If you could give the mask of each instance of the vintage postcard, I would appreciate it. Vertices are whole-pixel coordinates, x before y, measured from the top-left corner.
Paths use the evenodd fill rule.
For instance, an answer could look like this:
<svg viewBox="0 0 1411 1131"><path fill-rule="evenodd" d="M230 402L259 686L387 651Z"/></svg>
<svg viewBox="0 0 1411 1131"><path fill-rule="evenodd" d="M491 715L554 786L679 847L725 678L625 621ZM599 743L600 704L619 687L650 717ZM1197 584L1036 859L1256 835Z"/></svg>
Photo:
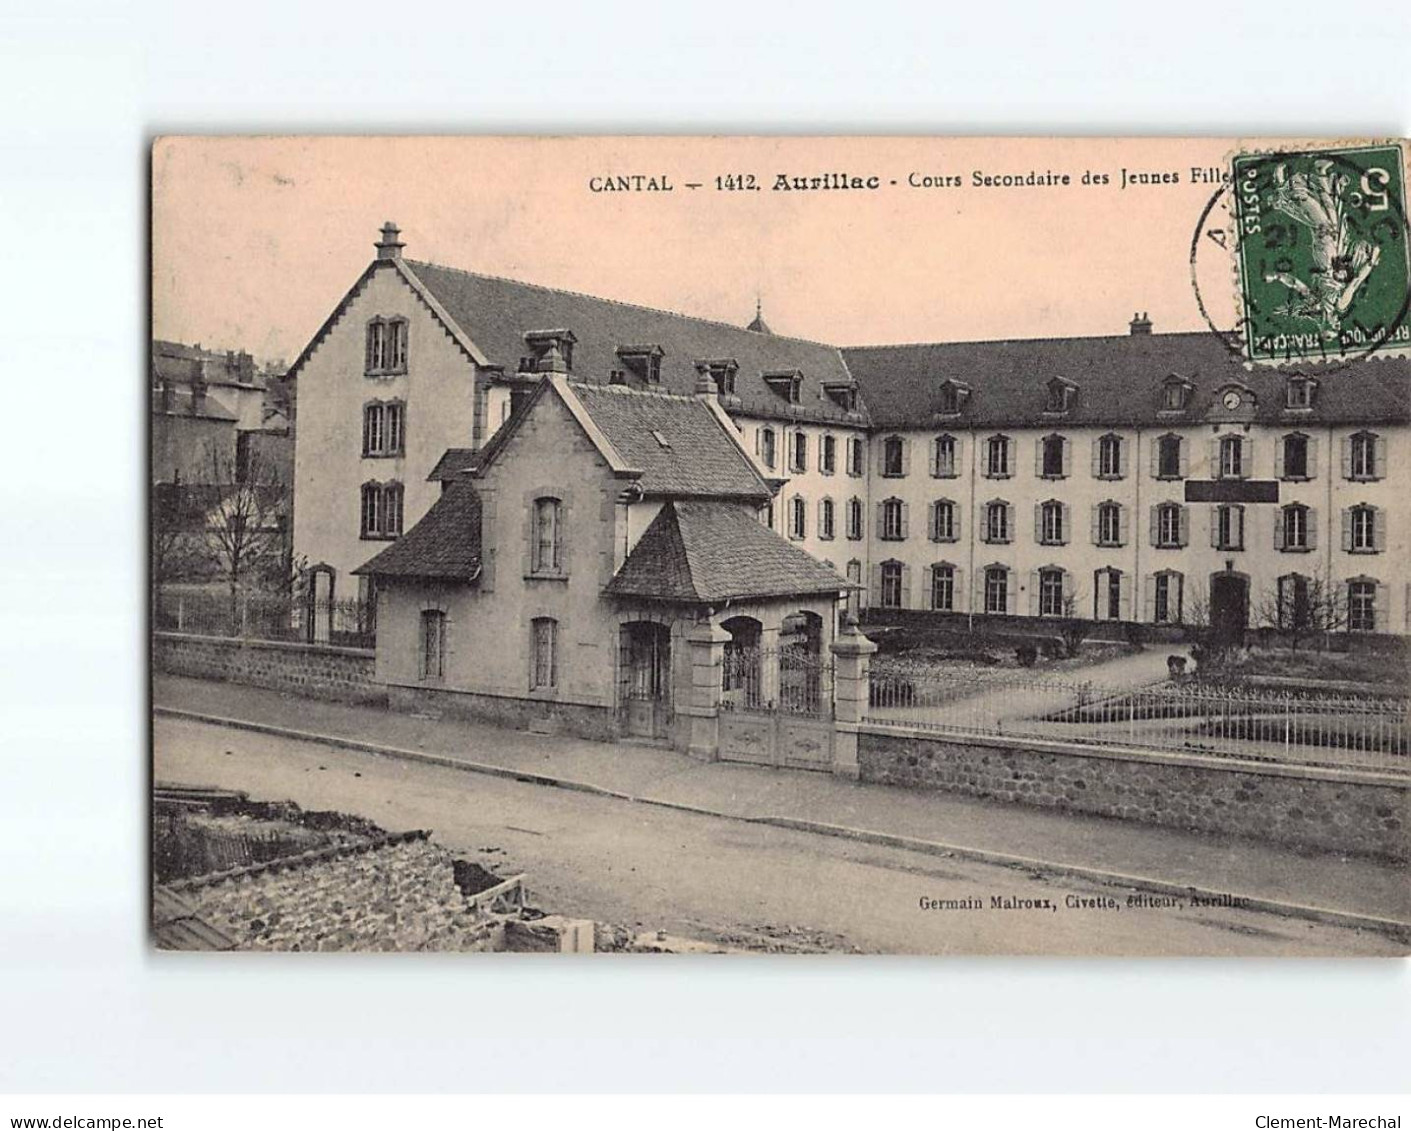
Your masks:
<svg viewBox="0 0 1411 1131"><path fill-rule="evenodd" d="M1404 955L1411 944L1411 644L1411 335L1406 142L1394 139L165 137L151 150L150 557L153 704L151 944L165 950L1132 955Z"/></svg>

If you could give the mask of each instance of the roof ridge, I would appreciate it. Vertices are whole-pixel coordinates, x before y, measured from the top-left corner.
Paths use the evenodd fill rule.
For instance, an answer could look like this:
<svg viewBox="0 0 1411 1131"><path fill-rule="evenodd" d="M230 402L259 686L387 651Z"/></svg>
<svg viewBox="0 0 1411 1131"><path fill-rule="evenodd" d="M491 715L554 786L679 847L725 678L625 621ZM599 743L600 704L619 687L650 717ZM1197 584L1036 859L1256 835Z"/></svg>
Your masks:
<svg viewBox="0 0 1411 1131"><path fill-rule="evenodd" d="M1145 341L1156 339L1195 338L1210 335L1209 330L1190 330L1142 334L1118 333L1063 336L1059 335L1047 335L1013 338L977 338L864 344L837 347L844 354L857 351L944 346L987 345L1017 345L1054 342Z"/></svg>
<svg viewBox="0 0 1411 1131"><path fill-rule="evenodd" d="M414 267L430 267L488 281L508 283L554 294L570 296L726 328L745 334L754 334L747 327L719 319L713 319L676 310L623 300L562 287L555 287L500 275L496 275L428 261L403 260ZM833 350L841 350L835 343L771 332L769 336L779 340L792 341Z"/></svg>
<svg viewBox="0 0 1411 1131"><path fill-rule="evenodd" d="M584 388L621 395L651 397L688 403L701 403L694 394L677 393L664 389L635 388L623 385L617 385L607 382L584 380L569 378L566 383L575 390Z"/></svg>

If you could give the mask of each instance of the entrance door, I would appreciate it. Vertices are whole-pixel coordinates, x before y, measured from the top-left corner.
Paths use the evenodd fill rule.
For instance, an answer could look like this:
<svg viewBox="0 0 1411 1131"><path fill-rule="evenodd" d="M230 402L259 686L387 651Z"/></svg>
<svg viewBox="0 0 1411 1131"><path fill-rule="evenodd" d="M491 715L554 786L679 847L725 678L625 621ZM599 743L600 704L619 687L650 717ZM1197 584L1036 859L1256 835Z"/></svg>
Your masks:
<svg viewBox="0 0 1411 1131"><path fill-rule="evenodd" d="M1212 574L1210 586L1210 616L1212 633L1217 643L1228 646L1242 645L1248 622L1248 580L1241 575L1230 573Z"/></svg>
<svg viewBox="0 0 1411 1131"><path fill-rule="evenodd" d="M623 687L623 706L627 732L633 736L662 739L669 736L671 686L670 630L668 626L652 622L633 622L623 625L621 632Z"/></svg>

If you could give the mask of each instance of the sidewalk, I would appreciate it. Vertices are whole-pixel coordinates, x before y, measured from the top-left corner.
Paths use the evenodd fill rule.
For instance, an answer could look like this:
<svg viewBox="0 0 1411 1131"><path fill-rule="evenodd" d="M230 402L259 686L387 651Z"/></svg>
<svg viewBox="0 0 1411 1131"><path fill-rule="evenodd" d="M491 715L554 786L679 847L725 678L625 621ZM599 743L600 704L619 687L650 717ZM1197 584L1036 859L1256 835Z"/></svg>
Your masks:
<svg viewBox="0 0 1411 1131"><path fill-rule="evenodd" d="M950 795L847 782L824 774L695 761L673 751L638 744L609 744L562 736L548 737L482 725L302 699L263 689L153 674L155 708L257 724L300 732L300 737L393 748L586 786L641 801L793 826L830 826L816 831L886 844L893 838L934 842L929 851L945 850L1058 873L1104 873L1311 909L1411 923L1411 886L1405 866L1323 856L1302 856L1274 846Z"/></svg>

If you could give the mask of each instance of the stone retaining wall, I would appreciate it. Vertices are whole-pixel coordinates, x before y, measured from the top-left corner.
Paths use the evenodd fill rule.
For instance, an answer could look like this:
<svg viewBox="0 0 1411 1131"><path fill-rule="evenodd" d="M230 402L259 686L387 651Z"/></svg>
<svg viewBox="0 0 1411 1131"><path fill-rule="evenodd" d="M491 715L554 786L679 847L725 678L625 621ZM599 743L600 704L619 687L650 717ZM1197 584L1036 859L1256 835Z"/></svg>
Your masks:
<svg viewBox="0 0 1411 1131"><path fill-rule="evenodd" d="M153 668L174 675L238 683L293 693L311 698L382 705L386 703L386 689L374 680L374 651L325 645L240 639L160 632L154 634Z"/></svg>
<svg viewBox="0 0 1411 1131"><path fill-rule="evenodd" d="M966 795L1215 834L1254 838L1305 850L1328 851L1397 860L1411 859L1411 780L1367 772L1270 765L1150 752L1103 750L1029 740L944 735L901 728L864 726L859 733L858 764L861 781L960 793Z"/></svg>
<svg viewBox="0 0 1411 1131"><path fill-rule="evenodd" d="M428 712L485 723L509 729L525 730L545 734L567 734L597 741L612 742L622 737L616 713L608 708L543 699L521 698L425 686L412 687L393 684L386 688L388 706L394 710L410 713Z"/></svg>

